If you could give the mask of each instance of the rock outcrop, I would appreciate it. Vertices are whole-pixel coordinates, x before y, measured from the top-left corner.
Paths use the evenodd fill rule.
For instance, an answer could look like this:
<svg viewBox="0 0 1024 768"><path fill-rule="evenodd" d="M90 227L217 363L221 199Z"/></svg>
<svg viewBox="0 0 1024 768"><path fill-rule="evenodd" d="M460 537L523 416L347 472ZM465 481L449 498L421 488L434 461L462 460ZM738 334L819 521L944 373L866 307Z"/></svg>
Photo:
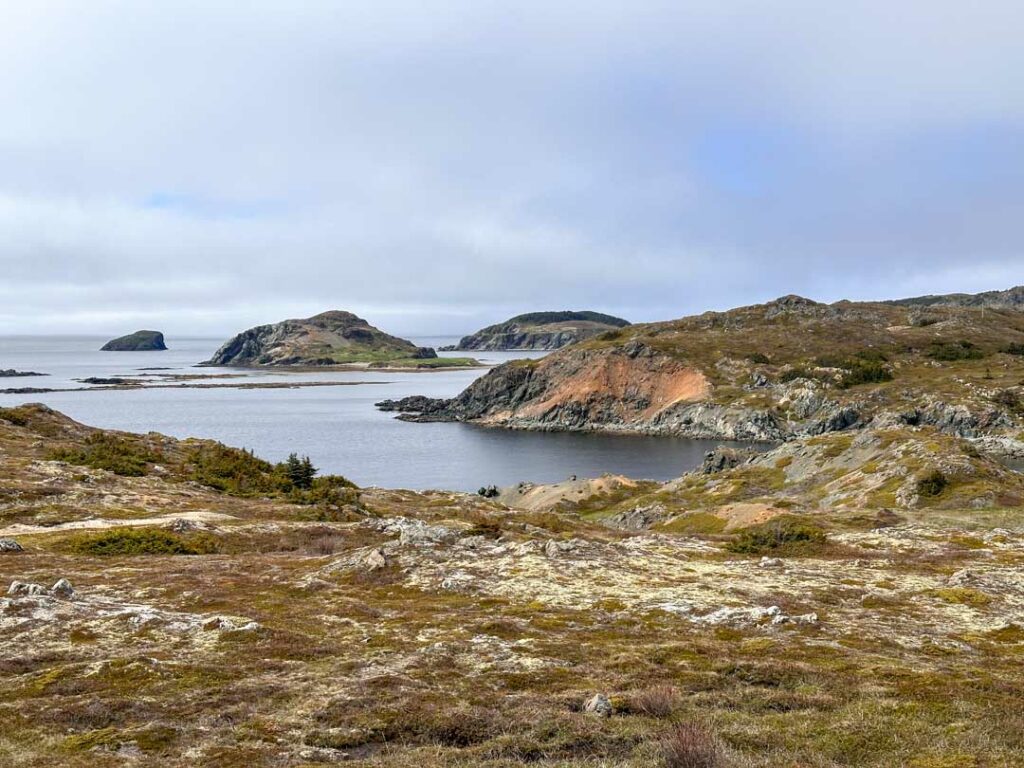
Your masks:
<svg viewBox="0 0 1024 768"><path fill-rule="evenodd" d="M167 349L163 335L160 331L140 330L130 334L116 338L103 345L100 351L162 351Z"/></svg>
<svg viewBox="0 0 1024 768"><path fill-rule="evenodd" d="M1024 286L1016 286L1006 290L989 291L976 294L963 294L959 293L942 295L932 295L896 300L887 303L905 306L924 307L981 307L993 309L1009 309L1020 310L1024 309Z"/></svg>
<svg viewBox="0 0 1024 768"><path fill-rule="evenodd" d="M9 377L31 377L46 376L48 374L31 371L20 371L13 369L0 369L0 378Z"/></svg>
<svg viewBox="0 0 1024 768"><path fill-rule="evenodd" d="M354 363L373 363L398 360L417 360L437 358L436 352L432 348L419 347L409 341L386 334L352 313L337 310L325 312L307 319L293 319L249 329L228 340L205 365L261 366L324 366Z"/></svg>
<svg viewBox="0 0 1024 768"><path fill-rule="evenodd" d="M582 340L587 339L628 326L630 322L617 317L590 311L562 311L558 312L538 312L519 315L499 324L489 326L461 339L457 345L442 348L448 350L479 350L488 351L511 350L554 350Z"/></svg>

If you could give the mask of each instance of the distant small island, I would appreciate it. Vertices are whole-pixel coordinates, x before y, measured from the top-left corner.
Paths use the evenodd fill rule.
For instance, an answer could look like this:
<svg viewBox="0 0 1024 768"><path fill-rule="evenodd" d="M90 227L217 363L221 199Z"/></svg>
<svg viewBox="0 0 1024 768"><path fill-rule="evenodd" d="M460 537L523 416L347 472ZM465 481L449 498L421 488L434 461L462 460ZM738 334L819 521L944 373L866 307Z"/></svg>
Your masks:
<svg viewBox="0 0 1024 768"><path fill-rule="evenodd" d="M470 358L439 358L433 348L418 346L407 340L390 335L372 326L365 320L349 312L334 309L306 319L292 319L248 329L230 339L203 365L261 367L315 367L349 365L361 365L383 368L431 369L441 367L462 367L478 364Z"/></svg>
<svg viewBox="0 0 1024 768"><path fill-rule="evenodd" d="M570 344L630 325L628 320L592 311L552 311L521 314L502 323L489 326L461 339L459 344L441 348L444 350L478 350L493 351L516 350L552 350L561 348Z"/></svg>
<svg viewBox="0 0 1024 768"><path fill-rule="evenodd" d="M159 331L145 330L140 330L133 333L113 339L102 346L100 351L162 351L167 350L163 334Z"/></svg>
<svg viewBox="0 0 1024 768"><path fill-rule="evenodd" d="M24 377L47 376L48 374L31 371L20 371L13 369L0 369L0 377Z"/></svg>

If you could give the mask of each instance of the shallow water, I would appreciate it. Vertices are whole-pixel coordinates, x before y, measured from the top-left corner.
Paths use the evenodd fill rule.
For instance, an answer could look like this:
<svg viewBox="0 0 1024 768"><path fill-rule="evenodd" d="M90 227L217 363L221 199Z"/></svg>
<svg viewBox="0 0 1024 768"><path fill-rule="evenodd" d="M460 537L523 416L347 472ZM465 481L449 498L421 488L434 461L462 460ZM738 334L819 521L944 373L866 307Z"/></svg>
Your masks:
<svg viewBox="0 0 1024 768"><path fill-rule="evenodd" d="M40 401L88 425L139 432L154 431L180 437L203 437L254 450L260 456L277 462L292 452L307 454L322 471L343 474L360 484L420 489L435 488L474 490L485 485L509 485L520 481L555 482L573 475L592 478L608 471L638 478L667 480L699 465L705 452L721 442L657 437L515 431L456 424L420 424L403 422L373 408L376 401L416 394L450 398L486 371L478 369L431 372L248 372L239 382L347 381L350 386L267 389L141 389L0 395L0 407ZM212 354L222 339L169 338L167 352L98 352L105 339L97 337L20 337L0 337L0 367L49 373L45 378L0 378L0 387L83 387L75 378L137 376L141 374L207 374L240 373L237 369L192 367ZM491 364L541 353L478 353L478 358ZM417 344L437 347L457 338L414 338ZM140 371L150 367L172 368L166 371Z"/></svg>

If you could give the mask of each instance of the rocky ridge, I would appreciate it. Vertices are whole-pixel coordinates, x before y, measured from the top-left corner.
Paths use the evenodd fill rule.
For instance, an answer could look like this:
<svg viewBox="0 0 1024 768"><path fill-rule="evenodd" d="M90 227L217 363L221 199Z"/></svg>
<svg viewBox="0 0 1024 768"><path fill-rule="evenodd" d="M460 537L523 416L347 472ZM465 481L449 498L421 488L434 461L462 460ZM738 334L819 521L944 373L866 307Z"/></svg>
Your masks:
<svg viewBox="0 0 1024 768"><path fill-rule="evenodd" d="M328 311L306 319L290 319L278 323L258 326L242 332L224 343L204 365L247 366L327 366L351 363L377 363L398 360L426 360L436 358L436 352L432 348L419 347L409 341L389 335L372 326L365 320L345 311Z"/></svg>
<svg viewBox="0 0 1024 768"><path fill-rule="evenodd" d="M484 351L507 350L553 350L627 326L630 322L617 317L590 311L563 311L559 312L538 312L519 315L501 323L489 326L461 339L459 344L442 348L446 350L473 350Z"/></svg>

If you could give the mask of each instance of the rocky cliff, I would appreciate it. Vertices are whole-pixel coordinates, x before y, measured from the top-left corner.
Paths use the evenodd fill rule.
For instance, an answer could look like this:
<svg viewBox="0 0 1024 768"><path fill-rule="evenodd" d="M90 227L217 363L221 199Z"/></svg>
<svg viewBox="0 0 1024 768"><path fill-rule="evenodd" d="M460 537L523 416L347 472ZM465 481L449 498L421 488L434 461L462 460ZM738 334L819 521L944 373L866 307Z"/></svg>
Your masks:
<svg viewBox="0 0 1024 768"><path fill-rule="evenodd" d="M352 363L375 363L402 360L418 360L436 358L436 352L432 349L417 346L407 340L389 335L372 326L365 320L345 311L329 311L307 319L292 319L248 329L229 340L204 365L262 366L322 366Z"/></svg>
<svg viewBox="0 0 1024 768"><path fill-rule="evenodd" d="M140 330L133 333L109 341L102 347L100 351L162 351L167 349L163 335L160 331Z"/></svg>
<svg viewBox="0 0 1024 768"><path fill-rule="evenodd" d="M459 350L553 350L627 326L629 322L617 317L590 311L564 311L560 312L538 312L519 315L499 324L489 326L461 339L458 344L444 349Z"/></svg>
<svg viewBox="0 0 1024 768"><path fill-rule="evenodd" d="M700 315L670 322L633 326L577 344L536 361L516 361L496 367L452 400L410 399L381 403L382 409L403 411L403 419L421 421L464 421L510 428L617 431L719 439L774 441L880 424L932 425L950 434L965 436L1006 433L1020 428L1024 414L1024 312L955 305L944 309L945 319L920 323L917 307L875 303L838 302L829 306L793 295L766 304Z"/></svg>

